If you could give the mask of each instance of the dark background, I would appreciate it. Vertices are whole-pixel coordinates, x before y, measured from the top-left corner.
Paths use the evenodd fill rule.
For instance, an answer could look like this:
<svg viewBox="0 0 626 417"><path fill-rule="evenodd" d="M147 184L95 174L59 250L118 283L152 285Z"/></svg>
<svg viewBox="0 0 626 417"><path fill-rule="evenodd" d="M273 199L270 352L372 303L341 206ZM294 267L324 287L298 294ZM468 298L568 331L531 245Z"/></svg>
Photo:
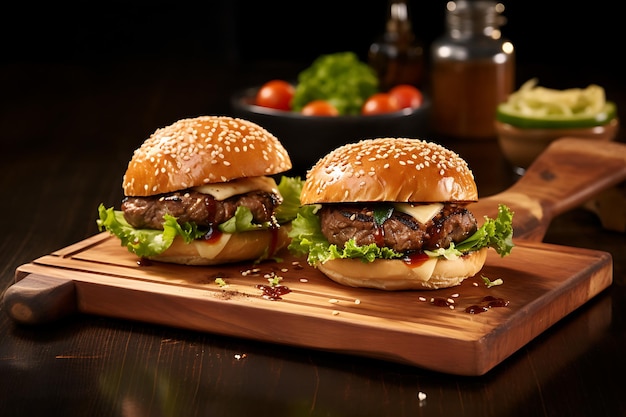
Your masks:
<svg viewBox="0 0 626 417"><path fill-rule="evenodd" d="M2 17L3 60L96 62L124 59L194 59L209 63L238 63L261 59L310 61L320 54L346 50L352 50L363 56L372 40L384 30L387 0L362 1L352 0L320 0L313 2L293 2L234 0L215 0L202 2L171 1L137 2L87 2L70 6L53 2L38 5L27 2L7 6ZM574 5L565 1L518 0L504 1L507 24L502 28L503 34L515 43L520 62L539 64L567 64L577 73L584 68L611 70L620 60L624 39L623 22L611 2L602 0ZM415 32L427 46L443 32L445 4L444 0L414 1L409 2Z"/></svg>
<svg viewBox="0 0 626 417"><path fill-rule="evenodd" d="M115 132L115 118L132 117L133 108L100 108L99 97L115 89L126 89L136 97L146 97L146 104L154 108L154 119L137 121L137 142L156 128L184 117L210 112L228 113L230 105L223 99L230 91L265 81L258 73L273 73L267 69L276 66L275 78L292 78L321 54L350 50L365 59L368 47L385 28L387 1L325 0L298 2L235 0L209 0L202 2L170 1L140 2L84 2L73 4L18 2L3 6L0 25L0 130L2 143L23 143L46 140L38 137L37 122L16 125L16 121L32 118L42 123L54 123L62 115L58 102L70 96L84 100L86 119L93 112L104 112L109 132ZM622 16L608 0L600 0L575 5L564 1L504 1L507 21L501 32L516 45L518 67L517 85L532 77L538 77L541 85L556 88L583 87L593 82L605 87L609 99L624 92L622 53L625 36ZM428 51L431 42L444 32L445 0L421 1L409 1L414 30ZM188 89L189 102L181 102L177 112L160 113L159 100L167 100L169 96L149 97L154 89L150 80L168 78L171 83L158 89ZM106 139L100 129L81 126L81 133L67 132L94 141Z"/></svg>
<svg viewBox="0 0 626 417"><path fill-rule="evenodd" d="M313 2L292 2L237 0L211 0L202 2L171 1L141 2L84 2L80 5L69 6L53 2L35 5L29 2L3 7L2 26L3 60L100 62L106 60L147 58L160 60L193 58L207 63L238 63L254 60L276 59L309 62L320 54L352 49L363 56L372 40L384 29L387 0L320 0ZM564 1L518 0L504 1L507 24L502 28L503 34L515 43L520 63L571 64L570 70L578 72L585 68L609 70L620 61L624 25L612 2L601 0L574 5ZM427 45L444 31L444 0L414 1L409 2L415 32Z"/></svg>

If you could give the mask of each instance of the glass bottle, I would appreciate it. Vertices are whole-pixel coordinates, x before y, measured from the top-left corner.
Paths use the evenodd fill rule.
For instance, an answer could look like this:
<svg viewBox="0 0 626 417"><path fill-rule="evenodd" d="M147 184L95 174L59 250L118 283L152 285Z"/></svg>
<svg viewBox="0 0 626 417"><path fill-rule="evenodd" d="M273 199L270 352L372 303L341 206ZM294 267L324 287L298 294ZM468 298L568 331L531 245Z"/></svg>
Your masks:
<svg viewBox="0 0 626 417"><path fill-rule="evenodd" d="M504 6L493 1L473 1L459 0L447 2L446 23L446 33L434 41L431 47L431 65L432 127L434 131L451 137L479 139L496 138L494 123L497 105L506 100L509 94L515 89L515 59L514 48L511 42L501 37L500 27L505 23L505 18L501 16Z"/></svg>
<svg viewBox="0 0 626 417"><path fill-rule="evenodd" d="M381 90L385 91L397 84L410 84L420 88L423 81L423 45L413 32L410 17L408 4L406 0L388 0L386 29L382 36L371 45L368 52L368 63L377 71Z"/></svg>

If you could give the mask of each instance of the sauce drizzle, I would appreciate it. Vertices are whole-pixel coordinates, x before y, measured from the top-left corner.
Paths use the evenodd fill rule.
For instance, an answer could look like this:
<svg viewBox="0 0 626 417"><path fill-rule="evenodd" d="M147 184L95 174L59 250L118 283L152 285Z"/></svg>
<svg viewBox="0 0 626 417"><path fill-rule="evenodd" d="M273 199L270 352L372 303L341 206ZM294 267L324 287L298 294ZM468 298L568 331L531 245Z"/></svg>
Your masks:
<svg viewBox="0 0 626 417"><path fill-rule="evenodd" d="M152 265L152 261L150 259L143 257L142 257L137 261L137 265L144 267L150 266Z"/></svg>
<svg viewBox="0 0 626 417"><path fill-rule="evenodd" d="M483 297L480 304L471 305L465 309L465 312L471 314L479 314L487 311L491 308L500 307L505 307L509 305L509 301L502 298L499 298L488 295L488 296Z"/></svg>
<svg viewBox="0 0 626 417"><path fill-rule="evenodd" d="M429 258L427 254L419 252L415 252L408 255L403 258L404 263L408 266L413 268L418 267L424 264Z"/></svg>
<svg viewBox="0 0 626 417"><path fill-rule="evenodd" d="M256 285L256 288L261 289L263 293L263 298L273 301L277 301L283 298L280 296L290 293L291 291L289 288L283 285L277 285L271 286L273 285L258 284L260 285Z"/></svg>

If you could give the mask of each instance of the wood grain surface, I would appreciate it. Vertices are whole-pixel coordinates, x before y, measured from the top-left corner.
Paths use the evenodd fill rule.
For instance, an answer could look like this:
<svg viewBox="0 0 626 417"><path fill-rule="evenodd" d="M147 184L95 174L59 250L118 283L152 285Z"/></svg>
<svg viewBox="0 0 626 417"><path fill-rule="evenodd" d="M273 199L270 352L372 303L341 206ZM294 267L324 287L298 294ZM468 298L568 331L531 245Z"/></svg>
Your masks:
<svg viewBox="0 0 626 417"><path fill-rule="evenodd" d="M581 206L602 191L626 181L626 145L618 142L607 142L600 145L596 142L578 138L563 138L554 142L537 158L520 179L509 188L499 193L481 199L470 207L478 219L485 215L493 217L497 214L497 206L501 203L510 207L515 214L513 221L515 237L536 241L542 240L551 221L557 216L569 210Z"/></svg>
<svg viewBox="0 0 626 417"><path fill-rule="evenodd" d="M458 375L482 375L555 323L610 285L612 281L611 255L605 252L523 241L514 248L512 255L502 259L492 250L481 273L452 289L391 292L342 286L330 280L303 260L284 253L282 261L212 267L194 267L157 263L143 264L119 244L118 240L104 232L88 239L22 266L16 270L16 283L4 294L9 313L19 304L23 310L32 307L40 317L46 312L71 311L141 321L268 342L377 358ZM75 306L63 306L69 299L49 297L40 305L24 301L23 295L33 284L33 276L39 289L46 285L55 288L70 281L74 284ZM291 291L275 299L268 299L258 286L269 284L268 278L280 276L282 285ZM504 307L493 307L479 314L468 314L467 308L485 305L485 295L508 302ZM502 279L503 284L487 288L483 275L491 280ZM227 285L218 285L215 278L221 278Z"/></svg>

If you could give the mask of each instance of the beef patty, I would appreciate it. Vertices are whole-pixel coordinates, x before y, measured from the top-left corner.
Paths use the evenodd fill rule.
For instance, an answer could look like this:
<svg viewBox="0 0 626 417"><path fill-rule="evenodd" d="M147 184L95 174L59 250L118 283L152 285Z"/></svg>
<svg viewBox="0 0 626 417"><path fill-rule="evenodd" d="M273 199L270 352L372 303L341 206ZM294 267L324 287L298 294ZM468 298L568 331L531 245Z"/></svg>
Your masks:
<svg viewBox="0 0 626 417"><path fill-rule="evenodd" d="M264 191L255 191L231 197L220 201L209 195L189 190L185 190L168 194L145 197L127 197L122 201L121 209L127 222L136 228L163 229L164 215L169 214L175 217L180 224L192 222L202 227L220 224L234 216L237 207L242 206L247 207L252 212L254 223L261 223L274 220L273 215L275 208L281 203L281 196Z"/></svg>
<svg viewBox="0 0 626 417"><path fill-rule="evenodd" d="M477 223L473 214L461 205L446 204L438 214L425 224L420 223L410 215L394 210L391 216L381 225L375 225L372 208L349 204L329 204L323 206L319 213L322 232L331 244L343 247L348 240L354 238L358 247L374 243L381 247L385 246L401 253L448 248L451 242L458 243L472 235L477 229Z"/></svg>

